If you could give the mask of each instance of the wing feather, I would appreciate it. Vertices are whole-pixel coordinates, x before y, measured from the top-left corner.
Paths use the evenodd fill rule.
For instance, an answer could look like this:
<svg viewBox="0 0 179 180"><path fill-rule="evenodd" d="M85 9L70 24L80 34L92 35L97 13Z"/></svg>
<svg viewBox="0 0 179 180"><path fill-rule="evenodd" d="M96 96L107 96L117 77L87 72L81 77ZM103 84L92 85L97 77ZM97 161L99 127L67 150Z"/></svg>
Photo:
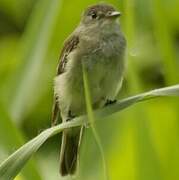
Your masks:
<svg viewBox="0 0 179 180"><path fill-rule="evenodd" d="M79 37L77 36L70 36L65 42L60 55L59 61L60 61L57 67L57 72L56 74L57 76L65 72L65 68L68 60L68 58L67 58L70 53L71 52L76 48L79 42ZM56 125L58 121L58 118L60 110L58 105L57 98L56 94L54 94L54 100L53 104L52 113L51 121L52 125Z"/></svg>

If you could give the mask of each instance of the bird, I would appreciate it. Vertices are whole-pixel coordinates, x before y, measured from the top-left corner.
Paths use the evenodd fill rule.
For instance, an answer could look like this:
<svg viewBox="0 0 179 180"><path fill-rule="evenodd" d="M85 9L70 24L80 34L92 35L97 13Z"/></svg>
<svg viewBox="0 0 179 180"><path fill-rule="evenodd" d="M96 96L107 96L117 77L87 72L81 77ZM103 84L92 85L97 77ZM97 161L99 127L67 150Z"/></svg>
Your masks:
<svg viewBox="0 0 179 180"><path fill-rule="evenodd" d="M118 18L122 15L112 4L101 3L95 4L88 7L84 11L79 24L64 43L60 56L56 75L54 81L54 100L52 112L52 124L56 126L60 115L63 123L71 120L75 117L82 115L86 113L86 105L85 98L82 66L84 66L88 75L89 90L91 95L92 108L95 110L103 107L108 104L114 102L122 84L125 67L125 58L126 40L121 28ZM67 129L63 131L60 155L60 173L62 176L75 175L78 164L79 150L84 129L83 125L82 127L75 127Z"/></svg>

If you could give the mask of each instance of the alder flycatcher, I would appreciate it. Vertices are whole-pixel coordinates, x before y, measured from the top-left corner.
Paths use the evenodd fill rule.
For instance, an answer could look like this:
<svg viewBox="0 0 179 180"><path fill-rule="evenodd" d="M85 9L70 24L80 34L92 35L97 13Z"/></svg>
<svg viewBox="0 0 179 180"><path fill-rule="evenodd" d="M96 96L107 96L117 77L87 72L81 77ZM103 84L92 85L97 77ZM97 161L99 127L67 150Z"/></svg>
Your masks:
<svg viewBox="0 0 179 180"><path fill-rule="evenodd" d="M86 107L84 90L82 65L83 63L88 74L89 88L91 96L91 100L93 109L103 107L106 103L114 101L121 87L125 65L124 58L126 43L124 36L121 30L118 18L121 14L113 6L106 4L98 4L88 7L85 11L78 26L65 42L60 57L60 61L57 70L57 74L55 78L54 89L54 103L52 117L52 125L57 124L58 114L60 114L63 122L69 121L74 117L79 116L86 113ZM77 166L79 148L83 131L83 127L77 127L64 130L62 137L62 142L60 156L60 172L62 176L74 174Z"/></svg>

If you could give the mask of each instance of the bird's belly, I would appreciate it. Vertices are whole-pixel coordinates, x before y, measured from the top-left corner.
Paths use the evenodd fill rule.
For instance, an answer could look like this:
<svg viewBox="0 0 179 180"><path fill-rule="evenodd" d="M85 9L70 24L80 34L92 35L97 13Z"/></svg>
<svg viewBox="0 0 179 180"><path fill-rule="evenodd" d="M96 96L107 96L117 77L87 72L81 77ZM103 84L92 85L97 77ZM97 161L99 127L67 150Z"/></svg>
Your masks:
<svg viewBox="0 0 179 180"><path fill-rule="evenodd" d="M122 77L122 68L118 59L114 60L106 59L101 59L97 61L89 62L92 60L87 60L85 64L87 74L92 105L94 109L98 108L104 105L107 99L112 99L116 96ZM83 77L82 70L75 69L75 72L68 71L56 77L55 82L55 93L58 97L59 105L61 110L62 116L67 116L69 109L72 113L72 114L77 116L85 113L86 106L85 99L83 83Z"/></svg>

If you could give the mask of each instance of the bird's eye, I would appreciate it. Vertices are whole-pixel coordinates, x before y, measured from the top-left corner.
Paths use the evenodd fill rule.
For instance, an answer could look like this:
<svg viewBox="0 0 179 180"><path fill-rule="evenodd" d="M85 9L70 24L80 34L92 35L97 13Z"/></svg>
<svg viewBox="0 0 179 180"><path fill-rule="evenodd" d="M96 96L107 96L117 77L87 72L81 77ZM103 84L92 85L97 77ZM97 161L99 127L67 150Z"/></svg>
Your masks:
<svg viewBox="0 0 179 180"><path fill-rule="evenodd" d="M95 13L94 13L91 15L92 19L96 19L97 18L97 14Z"/></svg>

